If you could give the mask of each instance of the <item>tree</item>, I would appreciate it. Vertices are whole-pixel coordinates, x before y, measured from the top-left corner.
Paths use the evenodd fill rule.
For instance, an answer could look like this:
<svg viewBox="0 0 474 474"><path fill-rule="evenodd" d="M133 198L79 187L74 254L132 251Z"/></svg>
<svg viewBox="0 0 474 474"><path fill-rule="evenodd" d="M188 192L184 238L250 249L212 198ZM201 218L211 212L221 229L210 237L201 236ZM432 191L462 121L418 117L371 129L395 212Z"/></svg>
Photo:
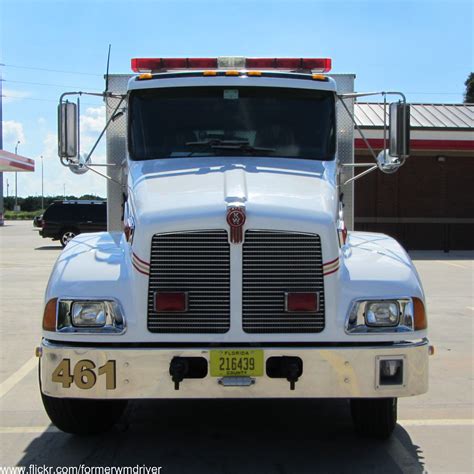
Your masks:
<svg viewBox="0 0 474 474"><path fill-rule="evenodd" d="M466 88L466 89L464 97L464 103L474 103L474 74L472 71L465 82Z"/></svg>

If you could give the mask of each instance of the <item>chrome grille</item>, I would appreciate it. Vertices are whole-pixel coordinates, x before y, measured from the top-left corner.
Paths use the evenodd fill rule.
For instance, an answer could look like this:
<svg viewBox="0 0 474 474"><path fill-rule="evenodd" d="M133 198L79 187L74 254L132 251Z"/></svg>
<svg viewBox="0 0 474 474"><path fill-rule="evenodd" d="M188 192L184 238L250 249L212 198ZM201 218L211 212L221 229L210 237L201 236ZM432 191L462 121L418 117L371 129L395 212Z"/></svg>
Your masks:
<svg viewBox="0 0 474 474"><path fill-rule="evenodd" d="M222 230L203 231L157 234L152 238L148 300L148 328L151 332L168 333L226 333L230 325L230 248L226 231ZM155 291L172 292L188 292L188 312L154 312L154 295Z"/></svg>
<svg viewBox="0 0 474 474"><path fill-rule="evenodd" d="M325 320L324 286L321 245L319 235L271 231L255 231L246 231L243 250L243 330L248 333L314 333L324 330ZM285 312L285 292L298 292L319 292L319 312L303 314Z"/></svg>

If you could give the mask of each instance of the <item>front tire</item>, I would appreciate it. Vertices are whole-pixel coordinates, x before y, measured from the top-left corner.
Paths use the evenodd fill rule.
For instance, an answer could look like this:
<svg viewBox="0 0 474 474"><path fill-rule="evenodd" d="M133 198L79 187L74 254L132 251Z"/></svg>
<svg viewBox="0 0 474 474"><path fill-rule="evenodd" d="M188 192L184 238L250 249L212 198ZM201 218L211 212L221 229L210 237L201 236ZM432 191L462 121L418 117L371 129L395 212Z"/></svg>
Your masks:
<svg viewBox="0 0 474 474"><path fill-rule="evenodd" d="M61 233L59 240L63 248L64 247L76 236L80 233L75 229L64 229Z"/></svg>
<svg viewBox="0 0 474 474"><path fill-rule="evenodd" d="M121 417L127 405L127 400L101 400L79 399L56 398L41 394L44 407L51 421L56 427L65 432L74 434L83 435L102 433L111 429Z"/></svg>
<svg viewBox="0 0 474 474"><path fill-rule="evenodd" d="M357 432L364 436L380 439L386 439L390 437L397 423L397 398L373 398L371 399L351 399L351 412L354 425Z"/></svg>

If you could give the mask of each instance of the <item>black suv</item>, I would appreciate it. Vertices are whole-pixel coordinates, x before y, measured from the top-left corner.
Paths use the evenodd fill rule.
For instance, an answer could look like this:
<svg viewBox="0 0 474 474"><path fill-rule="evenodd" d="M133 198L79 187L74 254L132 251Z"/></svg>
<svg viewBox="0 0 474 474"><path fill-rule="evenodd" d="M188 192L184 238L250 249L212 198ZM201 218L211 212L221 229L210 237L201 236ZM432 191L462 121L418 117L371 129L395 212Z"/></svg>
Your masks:
<svg viewBox="0 0 474 474"><path fill-rule="evenodd" d="M77 200L73 201L54 201L45 211L38 222L40 229L39 233L44 238L51 238L54 240L59 240L63 248L73 238L80 233L105 231L107 228L107 210L106 201L96 201Z"/></svg>

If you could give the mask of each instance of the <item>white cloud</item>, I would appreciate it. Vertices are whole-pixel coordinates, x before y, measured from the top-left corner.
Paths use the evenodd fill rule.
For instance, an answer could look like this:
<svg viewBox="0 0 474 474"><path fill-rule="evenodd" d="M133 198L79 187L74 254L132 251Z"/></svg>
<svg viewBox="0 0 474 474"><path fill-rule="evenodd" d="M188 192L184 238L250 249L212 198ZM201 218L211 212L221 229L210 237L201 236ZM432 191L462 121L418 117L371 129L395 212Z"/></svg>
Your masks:
<svg viewBox="0 0 474 474"><path fill-rule="evenodd" d="M106 197L106 180L102 177L90 171L83 175L75 175L66 167L61 164L57 154L57 135L53 132L49 132L44 135L41 150L35 158L35 173L18 173L18 195L23 197L31 195L41 195L41 160L39 156L43 156L44 176L44 192L45 196L62 196L65 188L66 195L80 196L86 194L93 194ZM97 163L105 161L105 156L98 150L94 153L93 162ZM99 171L106 172L106 168L99 168ZM89 148L84 147L83 151L88 152Z"/></svg>
<svg viewBox="0 0 474 474"><path fill-rule="evenodd" d="M87 108L85 114L81 114L81 132L96 132L100 133L103 129L105 125L105 106L98 107L91 107Z"/></svg>
<svg viewBox="0 0 474 474"><path fill-rule="evenodd" d="M8 150L9 149L13 150L17 142L20 141L22 145L26 143L23 124L19 122L12 120L7 121L3 121L4 149Z"/></svg>
<svg viewBox="0 0 474 474"><path fill-rule="evenodd" d="M15 102L20 101L31 96L30 92L24 91L14 90L7 88L4 87L2 92L3 96L3 103L5 104L9 104Z"/></svg>
<svg viewBox="0 0 474 474"><path fill-rule="evenodd" d="M89 170L85 175L75 175L66 167L61 164L57 152L57 133L40 114L32 123L10 120L3 122L4 132L4 148L13 152L17 141L21 142L18 152L35 160L35 172L18 173L18 195L23 197L31 195L41 195L41 176L42 160L39 156L43 156L44 178L44 196L62 196L65 188L67 195L80 196L86 194L94 194L106 197L106 179ZM81 154L89 153L105 123L105 108L100 106L85 109L81 119L82 128L81 139ZM105 163L105 137L103 137L92 157L92 163ZM97 171L107 174L107 167L97 167ZM5 177L12 184L13 176L6 172ZM28 139L28 145L23 146ZM14 190L10 185L10 191Z"/></svg>
<svg viewBox="0 0 474 474"><path fill-rule="evenodd" d="M48 133L44 140L43 152L45 172L45 195L63 195L64 184L65 186L67 195L71 195L80 196L84 194L96 194L105 197L106 193L106 180L93 172L89 171L83 175L75 175L69 169L61 164L57 154L57 138L55 133ZM93 162L98 162L105 161L104 157L94 154ZM83 152L90 151L84 147ZM40 163L37 164L39 169Z"/></svg>

